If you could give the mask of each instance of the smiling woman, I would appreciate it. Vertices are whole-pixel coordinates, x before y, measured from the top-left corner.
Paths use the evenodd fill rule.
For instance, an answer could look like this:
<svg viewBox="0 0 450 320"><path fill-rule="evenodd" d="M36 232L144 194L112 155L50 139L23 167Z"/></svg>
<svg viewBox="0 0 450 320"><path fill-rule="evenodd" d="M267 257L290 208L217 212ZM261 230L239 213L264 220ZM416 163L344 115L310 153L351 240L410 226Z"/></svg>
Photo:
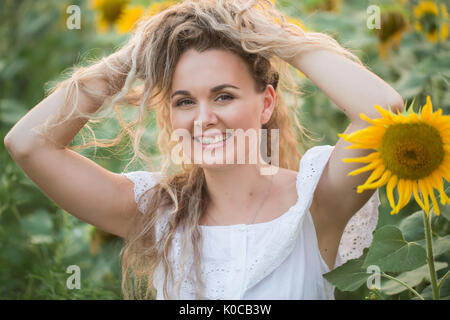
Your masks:
<svg viewBox="0 0 450 320"><path fill-rule="evenodd" d="M192 163L200 163L195 159L200 159L204 170L208 185L213 185L212 181L219 181L219 176L212 175L211 167L223 168L223 164L238 164L238 157L248 160L244 163L249 163L249 149L260 149L255 147L261 144L260 139L250 139L250 143L238 153L238 135L233 131L240 129L255 138L259 129L268 122L275 107L275 91L272 84L267 84L264 91L259 92L254 89L255 83L245 59L230 51L217 49L211 49L200 52L194 49L189 49L180 58L176 66L172 85L175 91L172 95L171 124L173 130L183 129L191 133L191 137L195 137L192 143L199 142L202 147L198 152L190 156ZM228 179L232 171L238 175L253 176L250 172L239 171L235 169L228 172ZM196 125L201 129L201 137L194 133ZM241 194L246 192L235 188L236 192ZM233 135L232 140L228 139L227 133ZM178 88L189 88L189 90L175 90ZM237 212L229 207L226 211ZM261 165L253 160L252 164ZM224 193L224 189L217 192ZM257 177L251 179L258 181ZM181 97L174 99L177 95ZM202 152L207 150L212 152Z"/></svg>
<svg viewBox="0 0 450 320"><path fill-rule="evenodd" d="M4 141L18 164L57 204L84 221L124 238L126 242L122 252L122 288L125 299L155 297L161 299L333 299L333 288L321 276L343 260L360 254L376 224L378 199L376 194L361 208L353 212L357 218L349 225L341 219L329 220L324 229L324 203L317 203L315 191L323 172L336 172L326 168L334 148L330 146L313 147L301 157L298 140L305 134L296 116L296 105L289 106L284 102L282 90L299 93L288 71L288 62L309 46L319 47L358 60L326 34L299 31L267 0L187 0L148 18L141 19L128 42L115 53L88 67L75 69L71 77L52 89L51 94L15 125ZM97 120L101 107L114 109L123 129L115 144L125 132L133 139L133 160L138 157L150 162L139 147L148 112L155 111L159 130L158 146L165 159L159 172L140 171L114 174L70 150L68 144L88 120ZM199 163L185 162L173 173L171 151L180 144L170 138L177 129L189 132L189 143L200 148L204 161ZM129 124L123 123L119 104L139 106L139 117ZM256 163L238 163L235 157L248 156L252 144L260 152L267 151L267 159L258 158ZM237 146L239 130L255 134L243 150ZM214 162L228 150L226 164ZM272 168L270 176L259 174L266 165ZM266 140L255 133L267 128ZM143 80L143 86L134 87L136 80ZM339 247L342 234L345 247Z"/></svg>

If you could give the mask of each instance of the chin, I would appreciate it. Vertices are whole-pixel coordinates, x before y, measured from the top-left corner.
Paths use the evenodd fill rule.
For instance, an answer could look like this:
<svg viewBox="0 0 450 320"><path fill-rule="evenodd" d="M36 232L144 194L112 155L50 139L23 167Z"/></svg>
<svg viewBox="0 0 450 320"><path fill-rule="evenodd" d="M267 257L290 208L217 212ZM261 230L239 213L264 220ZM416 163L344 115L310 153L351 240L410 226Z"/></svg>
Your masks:
<svg viewBox="0 0 450 320"><path fill-rule="evenodd" d="M219 164L215 163L211 164L203 163L198 165L205 170L217 171L221 171L226 170L236 165L234 164Z"/></svg>

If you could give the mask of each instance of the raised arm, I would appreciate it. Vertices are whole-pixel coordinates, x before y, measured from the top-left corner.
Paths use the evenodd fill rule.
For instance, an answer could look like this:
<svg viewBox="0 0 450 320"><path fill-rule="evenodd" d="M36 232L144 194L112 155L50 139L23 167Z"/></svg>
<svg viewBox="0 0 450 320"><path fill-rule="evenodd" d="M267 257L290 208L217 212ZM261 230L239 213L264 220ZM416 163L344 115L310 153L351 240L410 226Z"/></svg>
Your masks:
<svg viewBox="0 0 450 320"><path fill-rule="evenodd" d="M385 82L363 66L352 61L343 56L327 50L308 50L289 62L300 70L312 81L348 116L351 121L344 133L348 134L365 128L371 125L359 118L359 114L363 113L371 118L379 118L374 105L376 104L386 109L390 109L394 112L401 112L403 105L402 97ZM316 228L317 236L322 255L332 269L333 267L341 235L347 223L351 218L372 196L376 190L366 190L358 195L356 191L357 186L363 184L369 176L370 172L355 176L348 176L348 173L361 167L360 164L350 163L343 163L342 158L357 158L367 156L376 150L369 149L364 150L356 149L346 149L351 144L340 138L337 142L317 186L311 206L311 212Z"/></svg>
<svg viewBox="0 0 450 320"><path fill-rule="evenodd" d="M4 142L7 149L11 156L27 175L41 190L59 206L76 217L101 229L125 238L131 215L136 211L132 182L125 177L111 172L98 165L93 161L67 148L68 145L87 122L87 117L75 118L75 114L71 115L68 121L49 130L55 143L51 143L36 133L33 129L61 111L63 116L69 115L73 106L65 105L65 96L67 88L63 86L56 90L33 108L21 119L16 123L6 136ZM104 71L105 65L103 61L84 69L86 71L98 71L99 77L84 82L85 87L98 93L110 94L114 92L111 83L120 83L122 75L117 74L111 79L104 75L112 74ZM86 113L93 113L104 103L98 99L92 99L80 89L78 93L78 99L77 110ZM125 57L124 53L117 52L105 59L115 59ZM127 66L125 60L123 66Z"/></svg>

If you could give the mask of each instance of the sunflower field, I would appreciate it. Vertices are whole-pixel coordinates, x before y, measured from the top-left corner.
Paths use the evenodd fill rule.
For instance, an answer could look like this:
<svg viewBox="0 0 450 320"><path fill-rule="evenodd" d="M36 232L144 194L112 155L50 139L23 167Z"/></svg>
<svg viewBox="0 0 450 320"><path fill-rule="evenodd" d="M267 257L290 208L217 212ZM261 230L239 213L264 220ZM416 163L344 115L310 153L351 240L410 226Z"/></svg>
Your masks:
<svg viewBox="0 0 450 320"><path fill-rule="evenodd" d="M392 180L392 170L387 174L381 170L362 188L379 188L381 202L378 223L370 248L365 249L361 257L350 261L323 276L336 286L335 299L369 299L392 300L425 299L450 299L449 265L450 261L450 124L450 67L449 2L424 0L273 0L274 5L287 15L288 21L308 30L327 33L358 56L367 67L399 92L409 109L401 116L382 114L384 120L373 121L374 129L348 136L340 135L351 122L322 91L297 70L296 79L303 92L298 98L301 110L299 117L301 124L318 140L300 145L302 153L316 145L335 145L340 136L353 143L360 143L368 136L404 137L409 153L427 147L433 152L431 158L423 160L431 167L413 172L405 171L404 179ZM2 144L0 151L0 299L122 299L119 252L123 244L121 239L98 229L75 218L52 202L23 172L13 160ZM67 69L75 65L84 65L90 59L109 55L126 40L138 19L144 15L152 16L179 1L129 0L1 0L0 5L0 129L2 140L14 124L45 97L45 89L52 83L61 79ZM119 174L128 163L132 149L128 141L122 141L112 148L86 148L79 152L107 169ZM116 136L120 124L113 121L92 126L97 138ZM155 119L150 119L146 139L151 153L157 156ZM75 289L67 284L74 265L81 270L81 287ZM379 267L380 283L374 287L368 285L373 274L367 270L372 264ZM384 125L398 123L412 126L408 133L391 131ZM386 145L370 158L360 160L367 163L382 156L387 159L390 150ZM129 170L142 168L142 163L135 163ZM71 144L81 143L78 135ZM430 125L423 130L423 123ZM397 186L398 194L392 191Z"/></svg>

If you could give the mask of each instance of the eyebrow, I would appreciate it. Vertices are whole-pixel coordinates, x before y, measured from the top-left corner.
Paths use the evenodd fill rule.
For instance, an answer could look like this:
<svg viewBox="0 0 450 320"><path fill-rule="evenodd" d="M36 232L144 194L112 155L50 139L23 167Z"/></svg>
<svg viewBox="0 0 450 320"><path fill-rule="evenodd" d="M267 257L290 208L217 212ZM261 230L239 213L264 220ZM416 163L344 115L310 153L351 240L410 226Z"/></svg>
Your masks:
<svg viewBox="0 0 450 320"><path fill-rule="evenodd" d="M224 88L229 87L231 87L237 89L241 89L233 85L229 84L222 84L217 86L216 86L210 89L210 92L213 93L219 91ZM179 95L188 95L192 94L188 91L184 90L176 90L171 96L172 99L175 95L181 94Z"/></svg>

